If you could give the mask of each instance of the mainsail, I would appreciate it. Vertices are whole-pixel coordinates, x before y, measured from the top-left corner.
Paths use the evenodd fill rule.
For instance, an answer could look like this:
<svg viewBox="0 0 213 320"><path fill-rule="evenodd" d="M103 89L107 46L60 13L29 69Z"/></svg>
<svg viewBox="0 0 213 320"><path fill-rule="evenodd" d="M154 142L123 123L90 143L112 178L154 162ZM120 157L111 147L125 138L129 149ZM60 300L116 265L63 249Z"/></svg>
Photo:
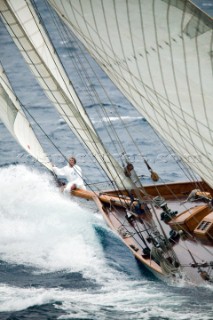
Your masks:
<svg viewBox="0 0 213 320"><path fill-rule="evenodd" d="M119 1L109 0L105 1L93 0L67 0L61 1L47 0L72 31L79 39L115 84L135 107L170 145L177 154L198 174L213 188L213 136L212 127L213 119L212 104L212 93L213 83L212 70L213 48L212 19L188 0L159 0Z"/></svg>
<svg viewBox="0 0 213 320"><path fill-rule="evenodd" d="M82 143L87 146L106 173L110 179L117 187L129 189L133 187L131 180L125 176L123 169L118 163L107 151L96 133L90 120L83 108L79 99L66 74L44 29L40 23L37 15L30 2L22 0L18 1L14 0L0 1L0 9L2 18L8 30L17 46L23 55L28 65L45 92L69 126L77 136Z"/></svg>
<svg viewBox="0 0 213 320"><path fill-rule="evenodd" d="M17 98L13 92L12 88L4 72L2 67L0 66L0 118L7 128L10 133L27 152L50 170L52 171L52 166L40 143L34 133L28 120L25 115L23 110Z"/></svg>

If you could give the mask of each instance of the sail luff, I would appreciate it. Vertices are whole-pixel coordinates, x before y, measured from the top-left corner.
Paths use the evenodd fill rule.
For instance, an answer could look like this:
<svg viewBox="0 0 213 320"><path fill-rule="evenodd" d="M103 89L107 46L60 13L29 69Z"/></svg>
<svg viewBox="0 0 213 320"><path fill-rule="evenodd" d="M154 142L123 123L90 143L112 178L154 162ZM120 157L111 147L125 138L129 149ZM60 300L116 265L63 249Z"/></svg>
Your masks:
<svg viewBox="0 0 213 320"><path fill-rule="evenodd" d="M212 89L213 85L212 72L212 19L189 1L185 0L171 1L167 0L149 1L144 0L134 1L122 1L117 2L110 0L104 3L96 0L86 1L63 0L63 4L53 0L48 1L97 62L138 111L143 115L156 130L170 145L177 154L199 175L213 187L213 133L211 125L213 121L212 103Z"/></svg>
<svg viewBox="0 0 213 320"><path fill-rule="evenodd" d="M93 126L85 112L77 95L65 73L61 64L54 51L54 49L39 21L35 11L29 2L23 0L17 1L10 0L10 1L1 2L1 13L4 22L14 41L23 55L27 63L47 95L70 127L82 143L87 146L110 179L120 188L125 188L129 189L133 187L131 180L125 176L123 170L114 158L107 152L99 138L95 132Z"/></svg>
<svg viewBox="0 0 213 320"><path fill-rule="evenodd" d="M3 69L0 65L0 102L1 106L0 111L0 118L10 133L21 146L33 157L39 162L47 168L52 171L52 166L50 161L44 151L29 122L25 115L23 110L18 100L13 91L8 79L5 74Z"/></svg>

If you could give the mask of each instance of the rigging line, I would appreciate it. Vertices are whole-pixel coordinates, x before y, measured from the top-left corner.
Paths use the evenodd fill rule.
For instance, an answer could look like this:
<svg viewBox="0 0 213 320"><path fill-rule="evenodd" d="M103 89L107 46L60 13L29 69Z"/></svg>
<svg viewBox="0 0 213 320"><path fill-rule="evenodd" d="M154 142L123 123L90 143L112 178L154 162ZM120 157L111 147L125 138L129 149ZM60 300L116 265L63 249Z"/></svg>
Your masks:
<svg viewBox="0 0 213 320"><path fill-rule="evenodd" d="M105 109L106 108L103 108L100 97L99 96L97 93L97 92L93 87L93 92L95 95L98 102L99 102L103 112L108 120L109 124L110 124L111 128L115 135L117 139L117 141L121 149L124 151L124 149L117 133ZM85 53L82 48L82 46L81 48L78 41L76 42L78 46L82 53L82 55L92 70L92 67L87 58ZM85 20L84 18L82 4L80 1L80 3L82 14L82 18L84 19L87 29L88 33L92 40L92 37L89 30ZM96 24L96 21L94 17L93 8L93 6L91 5L93 16L95 24ZM114 142L112 138L109 130L107 129L109 135L111 138L113 144ZM87 72L86 71L87 80L91 81L90 80L90 79ZM114 144L116 148L117 148L117 145ZM97 29L97 25L96 25L96 29ZM102 89L104 89L103 87L102 85ZM108 127L106 126L105 126L106 128Z"/></svg>
<svg viewBox="0 0 213 320"><path fill-rule="evenodd" d="M120 178L121 184L122 182ZM83 50L81 49L80 47L81 51ZM77 41L77 43L78 43L78 42Z"/></svg>
<svg viewBox="0 0 213 320"><path fill-rule="evenodd" d="M119 176L118 171L117 173L117 177L119 177L121 185L122 183L123 185L123 182L121 178ZM109 171L110 171L110 169L108 165L106 164L108 163L105 164ZM110 158L109 159L112 165L112 162ZM117 171L117 170L118 169L114 168L115 171ZM103 149L104 147L102 142L102 144ZM57 24L56 25L57 27ZM103 158L103 160L104 160L104 159ZM111 182L112 182L112 181L111 180Z"/></svg>
<svg viewBox="0 0 213 320"><path fill-rule="evenodd" d="M44 135L50 142L61 155L68 163L68 159L67 158L57 146L49 136L41 126L36 120L26 107L22 104L21 105L22 107L25 111L32 119L36 124Z"/></svg>
<svg viewBox="0 0 213 320"><path fill-rule="evenodd" d="M163 178L160 178L163 183L169 191L174 197L176 200L181 201L181 199L174 193L172 189L166 182ZM155 189L156 189L158 194L161 195L159 190L157 186L158 185L154 185ZM187 208L184 203L183 206L186 210ZM146 193L145 189L144 192ZM193 182L195 181L193 180L192 180ZM202 191L202 186L201 189Z"/></svg>
<svg viewBox="0 0 213 320"><path fill-rule="evenodd" d="M103 176L103 172L101 170L101 172Z"/></svg>
<svg viewBox="0 0 213 320"><path fill-rule="evenodd" d="M50 138L39 124L26 107L22 105L22 106L24 109L26 111L36 124L46 137L53 145L60 154L61 154L64 159L68 162L68 160L65 156L60 150L54 143L51 138ZM95 191L91 188L91 185L86 182L85 179L82 178L84 182L84 183L94 194L95 195L96 195ZM56 175L53 171L53 173L56 179L57 177ZM76 173L80 176L80 175L76 169Z"/></svg>
<svg viewBox="0 0 213 320"><path fill-rule="evenodd" d="M117 140L120 144L120 146L122 146L121 142L117 133L110 119L110 117L109 119L106 110L105 112L105 107L104 107L96 90L93 87L93 94L95 95L99 105L100 105L102 111L105 115L107 119L107 123L111 124L110 125L111 130L113 131L117 139ZM76 63L76 69L78 73L79 71L79 76L81 77L82 81L86 87L87 89L88 94L89 94L91 99L93 99L93 102L96 103L94 96L92 96L91 91L91 90L87 84L87 81L91 82L91 81L86 69L84 69L84 72L82 76L82 72L78 68ZM112 145L113 143L118 153L117 145L114 141L112 137L109 129L104 120L101 120L103 124L103 125L107 131L109 136L111 139ZM85 54L78 43L78 40L77 42L78 48L80 49L83 56L85 56ZM100 119L102 119L101 113L100 112L98 107L98 110L97 110L100 115ZM81 61L79 55L77 58L80 63ZM84 78L84 77L86 77L86 82ZM89 66L91 67L90 63Z"/></svg>
<svg viewBox="0 0 213 320"><path fill-rule="evenodd" d="M34 121L41 131L50 142L61 155L66 161L67 163L68 161L68 159L61 151L56 145L53 141L41 126L32 115L26 107L22 104L21 105L25 111L32 119ZM81 177L84 182L85 185L89 187L91 191L93 191L90 187L90 185L85 181L86 180L82 178L80 174L77 170L74 171L78 174L77 175ZM58 181L57 174L56 176L55 172L52 172L56 180Z"/></svg>
<svg viewBox="0 0 213 320"><path fill-rule="evenodd" d="M37 15L40 19L39 24L37 24L39 31L41 31L39 27L40 22L42 22L42 26L48 36L48 39L51 45L54 49L54 53L55 54L51 55L56 65L57 67L57 60L54 59L57 58L60 62L63 68L63 70L64 76L59 69L61 68L57 68L58 71L68 92L74 101L72 93L70 92L70 88L69 86L71 82L70 81L68 75L60 58L57 52L50 35L47 29L41 14L36 5L35 0L31 0L32 3ZM73 103L73 105L76 109L79 113L80 112L79 109L75 103ZM87 114L85 109L81 108L81 112ZM51 51L48 45L48 43L45 43L50 53L51 54ZM69 82L69 85L68 85L66 80L64 77L65 74L65 78L66 76ZM76 96L78 96L77 95L73 86L72 88L73 90ZM47 6L47 2L45 2L47 10L48 9L50 8ZM30 11L30 6L29 9ZM81 102L80 100L79 102Z"/></svg>
<svg viewBox="0 0 213 320"><path fill-rule="evenodd" d="M113 109L116 113L122 123L124 128L125 128L132 139L132 141L138 149L139 152L139 149L137 145L134 141L128 130L126 125L125 124L125 123L120 115L117 111L117 109L114 105L106 90L105 89L97 75L97 74L92 66L88 60L85 54L84 53L84 58L86 59L88 64L93 72L93 73L96 77L96 78L101 86L110 102L111 102ZM122 155L124 151L125 155L126 155L126 153L123 146L122 147L121 141L116 133L116 135L118 138L120 144L123 150ZM109 118L109 122L111 123L111 126L114 130L116 132L113 125ZM105 114L108 118L108 115L105 111ZM103 110L105 110L104 107ZM97 93L95 90L94 91Z"/></svg>
<svg viewBox="0 0 213 320"><path fill-rule="evenodd" d="M145 247L148 247L147 243L143 235L142 236L142 232L145 230L140 230L137 224L136 223L137 228L133 225L135 224L131 224L131 225L135 231L135 234L138 235L138 236L142 241L144 243Z"/></svg>
<svg viewBox="0 0 213 320"><path fill-rule="evenodd" d="M203 188L201 181L199 180L198 179L192 170L186 162L185 162L180 158L176 160L176 155L174 159L174 156L173 158L180 169L184 174L189 181L195 182L197 186L199 186L200 189L204 189ZM174 152L171 148L164 143L163 139L161 140L157 133L153 130L154 132L162 143L168 152ZM166 184L164 179L162 178L160 179Z"/></svg>
<svg viewBox="0 0 213 320"><path fill-rule="evenodd" d="M70 85L70 81L67 73L60 58L52 41L49 33L45 25L44 21L40 12L37 8L37 6L35 2L35 0L31 0L31 2L35 11L36 11L37 16L41 19L39 20L38 24L36 20L35 20L38 30L41 32L43 40L46 45L49 52L56 66L57 66L57 62L56 58L59 60L63 68L63 70L64 75L61 73L60 69L58 67L57 70L60 75L67 90L67 91L74 102L75 100L71 92L70 91L70 87L67 83L66 78L65 80L64 76L68 79ZM54 50L54 54L51 54L51 47L50 49L48 43L46 43L44 39L42 30L40 27L41 21L42 23L42 27L45 31L46 34L45 35L47 36L50 43ZM76 109L79 113L79 110L75 103L71 101L72 104ZM80 110L82 111L86 114L85 110ZM28 7L30 11L30 6L28 6ZM34 16L33 13L32 11L32 16ZM73 90L74 92L74 88L72 88ZM40 58L41 60L43 59L41 58Z"/></svg>
<svg viewBox="0 0 213 320"><path fill-rule="evenodd" d="M148 236L150 236L150 234L149 230L146 226L143 220L141 221L143 221L143 225L141 225L145 228L142 230L141 228L140 230L139 221L138 222L136 217L135 224L136 225L132 224L134 225L131 224L131 225L133 228L134 230L135 228L136 233L139 237L144 243L146 246L147 248L148 246L144 237L142 234L143 232L147 232ZM152 226L151 225L150 230L152 230Z"/></svg>
<svg viewBox="0 0 213 320"><path fill-rule="evenodd" d="M201 180L198 180L198 176L196 176L196 175L187 163L185 163L185 167L186 167L188 171L190 176L191 176L192 181L194 181L197 187L200 187L198 188L202 191L205 191L204 185L203 185Z"/></svg>
<svg viewBox="0 0 213 320"><path fill-rule="evenodd" d="M34 6L38 15L39 16L41 21L43 22L42 25L49 37L49 40L54 49L54 52L55 56L53 55L52 57L54 61L54 57L57 55L57 59L58 58L60 62L63 67L63 70L67 77L69 79L65 69L62 62L57 54L56 53L56 48L54 46L52 41L50 40L51 38L48 32L48 31L45 26L44 20L43 20L41 15L39 11L38 9L37 11L37 7L34 1L34 0L31 1L34 3ZM63 80L64 80L64 84L65 84L68 91L72 98L73 98L69 88L67 85L66 81L63 78L63 77L61 74ZM73 103L72 102L73 107L75 107L77 112L80 114L79 110L75 104ZM82 119L85 124L86 125L87 125L86 121L83 119ZM86 115L86 112L83 108L83 111ZM64 113L67 117L68 118L69 118L65 112ZM49 46L46 43L47 47ZM74 87L71 88L74 90ZM40 30L39 26L38 29ZM77 94L76 95L77 97Z"/></svg>
<svg viewBox="0 0 213 320"><path fill-rule="evenodd" d="M88 60L84 52L82 52L85 59L87 60L87 62L95 75L100 84L105 92L106 95L111 102L113 106L113 104L111 100L106 92L105 88L104 88L99 79L97 76L97 75L94 69L91 65L91 64ZM138 145L135 143L132 137L129 132L128 130L128 133L132 139L133 142L137 148L142 157L143 157L140 150L139 149ZM124 125L124 122L120 116L117 111L116 112L121 120ZM96 94L98 93L94 90ZM78 47L80 48L79 44ZM116 108L113 109L116 110ZM111 127L114 128L114 126ZM96 28L97 30L97 25ZM89 34L89 29L88 32ZM108 116L107 113L106 115ZM82 49L80 50L82 51Z"/></svg>
<svg viewBox="0 0 213 320"><path fill-rule="evenodd" d="M190 167L189 168L186 162L185 162L180 158L181 161L176 161L177 164L181 170L189 180L194 181L194 179L191 174L190 172L192 171ZM163 138L161 138L159 133L157 133L155 129L151 126L153 132L157 137L161 143L162 143L165 148L169 153L169 155L171 151L174 152L170 146L169 146L165 143ZM164 180L161 177L162 181ZM197 182L199 181L196 178Z"/></svg>
<svg viewBox="0 0 213 320"><path fill-rule="evenodd" d="M138 228L138 223L137 225L138 231L135 226L131 224L131 226L135 231L134 235L138 235L141 240L142 240L146 248L147 247L148 247L144 238L142 234L140 234L144 231L146 231L148 233L146 230L140 230L139 226ZM111 214L115 217L114 218L118 220L121 225L129 232L129 231L126 226L125 228L124 222L123 224L118 218L117 215L115 215L111 210ZM174 248L171 248L169 249L171 253L170 253L177 261L179 260L176 255L173 249ZM131 236L138 245L143 249L142 245L139 242L131 233ZM155 228L156 230L156 226L150 225L150 230L154 229L153 230L153 233ZM165 251L167 250L163 251L169 253L169 251ZM114 210L116 211L116 209L114 206ZM152 260L151 258L150 256L150 260Z"/></svg>
<svg viewBox="0 0 213 320"><path fill-rule="evenodd" d="M116 109L114 105L106 91L95 71L91 64L88 60L85 54L84 57L92 70L94 75L96 76L96 78L104 91L104 92L111 103L114 110ZM109 29L107 25L107 21L104 7L103 0L101 2L101 5L104 18L107 34L108 38L112 51L115 57L115 55L114 48L113 48L110 35L109 34ZM96 30L97 30L97 34L99 37L100 42L102 47L103 52L105 51L101 37L99 36L98 29L98 24L97 24L94 12L94 9L91 0L90 0L91 8L92 13L95 26ZM112 127L113 128L115 133L116 133L117 139L120 147L123 151L125 155L125 157L127 157L123 146L115 130L113 124ZM88 33L90 34L91 40L92 38L92 37L87 24L85 20L85 23L87 27ZM108 64L110 64L110 62L107 55L106 56L107 60L108 58ZM121 74L122 72L122 71L119 64L118 64ZM108 117L107 111L106 113L105 111L106 117ZM122 160L122 156L121 159L122 163L123 162ZM82 4L81 5L82 7ZM120 119L120 116L119 117Z"/></svg>
<svg viewBox="0 0 213 320"><path fill-rule="evenodd" d="M44 130L39 124L29 111L28 112L27 108L22 105L22 106L24 109L29 115L33 120L42 132L51 143L61 155L66 161L67 163L68 161L68 159L61 151L56 145L53 141ZM84 182L85 185L95 194L95 193L91 186L92 184L87 183L85 179L82 177L81 177ZM56 179L57 177L57 176L53 171L53 173L55 177ZM78 175L80 176L80 175L77 170L75 170Z"/></svg>
<svg viewBox="0 0 213 320"><path fill-rule="evenodd" d="M93 142L96 147L97 152L98 150L97 145L94 139L94 138L93 134L92 136L89 130L87 130L86 135L89 136L91 137L89 138L91 138ZM88 129L88 126L84 119L82 119L83 122ZM109 168L107 164L106 162L105 165L107 167L108 167L108 171L110 172ZM101 141L100 143L104 149L103 143ZM64 113L68 118L69 121L69 118L66 113L65 111ZM79 137L81 137L78 132L77 132ZM104 162L104 158L102 157L101 158ZM122 181L120 178L120 182L122 183ZM41 16L41 20L43 21L42 18ZM85 142L85 141L83 142L87 145ZM64 96L64 94L61 95ZM77 111L78 113L80 112L78 111ZM75 128L74 125L73 127ZM102 166L101 163L100 165ZM118 177L118 172L117 175ZM65 96L66 98L66 95ZM111 162L111 159L110 160Z"/></svg>
<svg viewBox="0 0 213 320"><path fill-rule="evenodd" d="M112 212L114 211L110 211L110 212L113 216L121 225L121 226L125 228L128 233L130 233L128 229L125 225L124 223L126 222L125 219L125 217L123 221L125 221L123 224L122 221L118 218L119 217ZM131 238L133 238L136 243L143 249L143 248L140 242L131 234ZM116 207L113 206L113 203L112 206L113 207L115 211L117 211ZM136 231L136 235L137 233L138 235L137 230L134 230ZM120 235L119 231L118 232ZM123 239L122 235L121 236Z"/></svg>
<svg viewBox="0 0 213 320"><path fill-rule="evenodd" d="M134 144L139 153L144 160L144 157L141 152L138 145L136 144L125 123L120 115L117 111L117 107L116 109L111 99L106 91L99 78L97 75L97 74L93 67L92 67L85 54L84 53L84 58L87 59L87 63L89 64L91 69L92 69L93 73L96 77L96 78L103 89L107 97L111 103L113 107L113 109L116 113L120 119L122 123L124 128L125 128L131 139L133 144ZM105 15L105 11L103 7L103 2L101 1L103 12L104 10L105 24L107 24ZM95 18L94 19L96 27L97 31L98 29L96 23ZM109 36L109 32L107 27L108 38ZM114 50L111 43L112 51L114 52ZM111 42L110 38L109 37L110 44ZM93 10L93 7L92 8ZM89 33L89 30L88 31Z"/></svg>

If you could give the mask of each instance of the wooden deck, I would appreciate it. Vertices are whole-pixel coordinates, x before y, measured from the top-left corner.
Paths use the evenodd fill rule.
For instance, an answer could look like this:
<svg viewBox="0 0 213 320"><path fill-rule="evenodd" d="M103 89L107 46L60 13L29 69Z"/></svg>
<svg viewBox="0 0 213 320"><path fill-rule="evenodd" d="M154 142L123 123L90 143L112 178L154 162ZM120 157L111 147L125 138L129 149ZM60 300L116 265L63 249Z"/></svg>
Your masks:
<svg viewBox="0 0 213 320"><path fill-rule="evenodd" d="M106 191L99 193L88 191L76 190L71 193L75 196L94 201L110 228L116 232L131 251L133 255L158 277L162 278L175 277L179 280L182 276L188 281L197 284L207 281L213 281L212 267L213 265L213 237L209 237L207 240L203 241L202 237L198 237L194 231L201 221L208 215L211 217L212 208L207 204L202 201L191 202L186 200L191 191L199 187L195 184L187 182L164 185L157 185L149 186L137 190L131 191L136 199L139 194L145 202L148 209L148 214L146 211L142 214L136 214L132 208L134 202L129 196L128 191ZM170 212L177 212L170 221L162 221L162 208L152 205L152 200L159 195L164 198ZM177 239L171 239L171 232L177 232ZM156 232L153 232L153 224L157 227ZM208 187L207 192L213 192ZM159 259L153 256L159 254ZM164 251L162 255L162 248L165 246ZM162 235L157 234L158 229ZM132 215L131 219L127 215ZM164 242L167 243L166 247Z"/></svg>

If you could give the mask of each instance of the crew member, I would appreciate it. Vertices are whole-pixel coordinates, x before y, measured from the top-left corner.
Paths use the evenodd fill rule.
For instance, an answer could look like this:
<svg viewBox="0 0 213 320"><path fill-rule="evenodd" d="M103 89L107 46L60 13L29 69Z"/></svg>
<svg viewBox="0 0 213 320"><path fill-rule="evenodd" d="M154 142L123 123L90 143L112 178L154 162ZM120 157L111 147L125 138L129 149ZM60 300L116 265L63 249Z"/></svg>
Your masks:
<svg viewBox="0 0 213 320"><path fill-rule="evenodd" d="M131 178L132 182L138 187L142 186L141 185L140 181L134 169L134 167L132 163L127 163L126 168L125 166L124 172L126 176Z"/></svg>
<svg viewBox="0 0 213 320"><path fill-rule="evenodd" d="M76 160L74 157L70 157L69 160L69 162L65 167L61 168L57 168L57 167L53 165L53 170L56 175L62 177L67 178L65 179L69 182L65 185L64 192L71 192L72 190L79 189L86 190L82 177L82 171L80 167L76 164Z"/></svg>

